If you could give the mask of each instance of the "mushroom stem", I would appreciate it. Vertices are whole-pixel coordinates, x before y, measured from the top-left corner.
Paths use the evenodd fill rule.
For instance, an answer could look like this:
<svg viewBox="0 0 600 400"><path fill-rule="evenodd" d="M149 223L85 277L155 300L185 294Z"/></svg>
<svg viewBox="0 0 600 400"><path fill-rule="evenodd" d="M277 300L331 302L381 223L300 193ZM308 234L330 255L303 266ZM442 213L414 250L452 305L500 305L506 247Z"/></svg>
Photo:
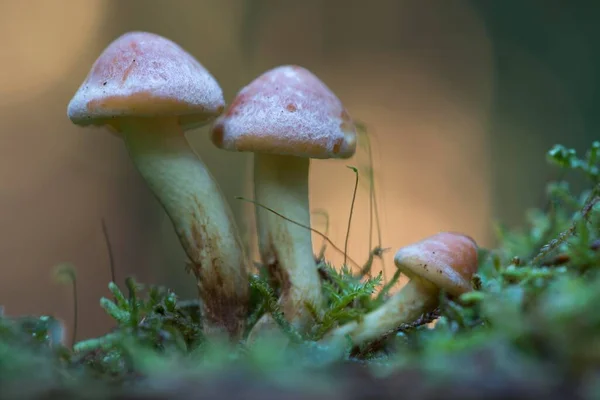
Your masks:
<svg viewBox="0 0 600 400"><path fill-rule="evenodd" d="M304 329L311 318L305 307L305 302L311 302L318 310L322 305L321 285L313 252L311 231L290 222L260 207L256 207L256 215L260 255L262 260L267 266L272 276L279 282L281 289L280 303L286 319L300 330ZM254 153L254 180L255 198L258 203L273 209L288 218L305 226L310 226L310 215L308 186L309 158L261 153ZM263 320L257 326L262 326Z"/></svg>
<svg viewBox="0 0 600 400"><path fill-rule="evenodd" d="M202 314L205 333L214 334L225 329L232 339L238 339L243 329L248 303L248 262L231 211L224 200L219 187L200 158L189 145L175 117L159 119L125 118L119 122L119 130L122 134L131 158L149 187L159 201L170 218L181 243L191 263L192 269L197 278L199 294L203 304Z"/></svg>
<svg viewBox="0 0 600 400"><path fill-rule="evenodd" d="M334 347L339 346L345 346L348 335L355 346L377 339L399 327L403 324L413 322L423 314L433 310L438 304L439 288L424 279L414 277L402 289L390 298L380 307L368 313L359 321L354 321L341 326L331 331L321 340L322 344Z"/></svg>

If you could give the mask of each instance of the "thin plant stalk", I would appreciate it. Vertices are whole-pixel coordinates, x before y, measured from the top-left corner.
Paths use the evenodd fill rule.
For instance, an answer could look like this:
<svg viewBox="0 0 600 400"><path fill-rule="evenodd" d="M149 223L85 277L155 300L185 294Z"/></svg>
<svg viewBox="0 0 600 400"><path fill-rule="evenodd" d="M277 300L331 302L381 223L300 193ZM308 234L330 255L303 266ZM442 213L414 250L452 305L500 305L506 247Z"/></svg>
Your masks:
<svg viewBox="0 0 600 400"><path fill-rule="evenodd" d="M319 231L313 228L300 223L289 218L266 206L261 204L256 201L239 196L234 197L238 200L249 202L270 212L285 220L310 231L318 235L330 245L337 251L341 254L344 254L344 251L333 243L326 235ZM348 256L347 260L356 266L360 265L354 260Z"/></svg>
<svg viewBox="0 0 600 400"><path fill-rule="evenodd" d="M358 186L359 180L359 176L358 169L349 165L348 168L352 170L355 174L355 182L349 215L347 232L345 240L344 253L344 260L343 265L345 266L347 264L348 252L348 246L351 228L351 225L353 214L357 193Z"/></svg>

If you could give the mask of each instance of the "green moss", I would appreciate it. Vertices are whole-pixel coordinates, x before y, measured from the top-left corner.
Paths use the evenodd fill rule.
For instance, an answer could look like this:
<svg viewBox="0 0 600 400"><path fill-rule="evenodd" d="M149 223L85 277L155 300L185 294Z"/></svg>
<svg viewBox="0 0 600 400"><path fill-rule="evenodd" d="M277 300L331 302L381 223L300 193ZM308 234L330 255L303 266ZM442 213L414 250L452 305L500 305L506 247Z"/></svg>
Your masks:
<svg viewBox="0 0 600 400"><path fill-rule="evenodd" d="M359 274L347 266L334 267L322 259L318 260L327 306L324 312L307 303L314 320L313 328L304 336L287 323L277 304L278 288L270 285L265 269L261 266L251 280L251 303L246 334L263 313L271 313L291 344L284 352L276 341L249 348L242 343L236 344L208 342L202 334L198 302L182 301L171 291L158 287L145 287L130 278L126 280L124 293L113 281L108 285L113 299L102 298L99 305L115 320L115 329L102 337L78 342L70 349L61 343L63 325L50 317L9 318L0 316L0 381L11 383L31 379L30 371L36 370L35 380L69 388L89 381L98 387L129 387L139 381L152 382L157 379L204 379L241 370L255 382L269 382L278 387L303 387L321 393L332 390L333 372L342 362L366 365L379 382L392 375L419 372L419 382L450 387L465 385L483 385L483 393L526 377L530 385L545 387L567 381L591 399L598 393L598 385L593 385L600 366L600 211L599 141L581 158L572 150L557 145L547 153L548 160L559 168L585 175L590 185L583 193L572 193L567 182L550 182L547 192L549 203L547 210L533 210L528 213L528 227L513 231L497 227L498 248L480 250L480 268L473 280L474 291L453 299L442 294L439 309L373 342L358 348L350 344L341 359L316 342L333 327L357 319L384 303L399 274L386 283L381 276L369 277L374 258L381 255L382 248L376 247ZM431 329L427 324L436 319L438 323Z"/></svg>

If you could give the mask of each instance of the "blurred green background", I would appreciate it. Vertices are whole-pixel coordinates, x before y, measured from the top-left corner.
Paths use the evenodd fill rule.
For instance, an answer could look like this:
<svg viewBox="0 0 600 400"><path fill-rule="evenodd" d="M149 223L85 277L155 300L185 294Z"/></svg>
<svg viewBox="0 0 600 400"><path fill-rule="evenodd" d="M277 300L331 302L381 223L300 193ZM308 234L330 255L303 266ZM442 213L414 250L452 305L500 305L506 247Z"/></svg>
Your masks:
<svg viewBox="0 0 600 400"><path fill-rule="evenodd" d="M493 245L492 225L497 219L510 226L522 224L525 209L544 205L544 183L557 173L546 165L544 152L556 142L581 149L597 138L599 125L600 2L555 0L304 0L185 0L0 0L1 65L0 92L1 253L0 300L8 314L51 313L72 322L70 290L52 281L53 266L66 261L77 266L80 295L80 338L100 334L111 326L98 304L110 278L107 252L99 220L105 218L114 252L118 280L133 273L142 282L167 284L185 296L195 296L195 282L183 272L184 257L168 220L135 171L120 141L105 131L74 127L66 116L66 106L101 51L120 34L134 30L152 31L178 43L208 68L221 84L228 102L240 88L267 69L292 62L311 69L340 97L354 118L367 122L372 134L375 172L384 246L393 248L386 256L387 267L396 248L442 229L468 232L483 245ZM330 238L343 246L354 181L347 164L366 169L368 159L363 148L349 161L314 161L311 168L311 207L328 210L331 219ZM219 151L209 142L206 129L189 132L189 139L214 174L230 202L251 252L255 255L252 208L233 199L238 195L250 196L251 155ZM350 242L350 256L362 262L369 252L369 196L364 178L357 199ZM326 255L337 263L343 258L330 249ZM314 217L314 227L323 230L322 218Z"/></svg>

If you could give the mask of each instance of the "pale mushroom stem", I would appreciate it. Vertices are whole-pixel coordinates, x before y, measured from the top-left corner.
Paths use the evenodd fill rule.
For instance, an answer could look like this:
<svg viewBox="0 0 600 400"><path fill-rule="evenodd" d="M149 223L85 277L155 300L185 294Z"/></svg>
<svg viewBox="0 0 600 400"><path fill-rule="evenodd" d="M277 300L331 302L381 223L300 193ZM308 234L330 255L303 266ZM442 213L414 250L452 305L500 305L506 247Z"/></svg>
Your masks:
<svg viewBox="0 0 600 400"><path fill-rule="evenodd" d="M162 205L172 222L197 278L202 307L204 329L207 334L215 334L224 330L234 339L238 339L243 329L248 305L248 261L231 212L212 176L198 155L192 150L175 118L156 119L130 118L119 122L119 127L131 158L149 187Z"/></svg>
<svg viewBox="0 0 600 400"><path fill-rule="evenodd" d="M310 158L301 157L256 153L254 157L254 177L255 199L259 204L268 207L305 227L294 224L261 207L256 207L256 213L259 247L262 261L267 265L273 277L277 279L281 286L280 304L287 320L302 331L311 319L305 307L305 302L311 302L318 310L322 305L321 285L313 252L311 232L306 227L310 227L310 217L308 179ZM264 325L264 320L257 324L257 329Z"/></svg>
<svg viewBox="0 0 600 400"><path fill-rule="evenodd" d="M347 342L348 336L354 345L359 345L377 339L399 327L403 324L413 322L423 314L434 310L438 303L439 288L421 278L415 277L408 282L402 289L390 298L380 307L364 315L360 322L354 321L341 326L328 333L320 342L325 345L335 347L343 347Z"/></svg>

